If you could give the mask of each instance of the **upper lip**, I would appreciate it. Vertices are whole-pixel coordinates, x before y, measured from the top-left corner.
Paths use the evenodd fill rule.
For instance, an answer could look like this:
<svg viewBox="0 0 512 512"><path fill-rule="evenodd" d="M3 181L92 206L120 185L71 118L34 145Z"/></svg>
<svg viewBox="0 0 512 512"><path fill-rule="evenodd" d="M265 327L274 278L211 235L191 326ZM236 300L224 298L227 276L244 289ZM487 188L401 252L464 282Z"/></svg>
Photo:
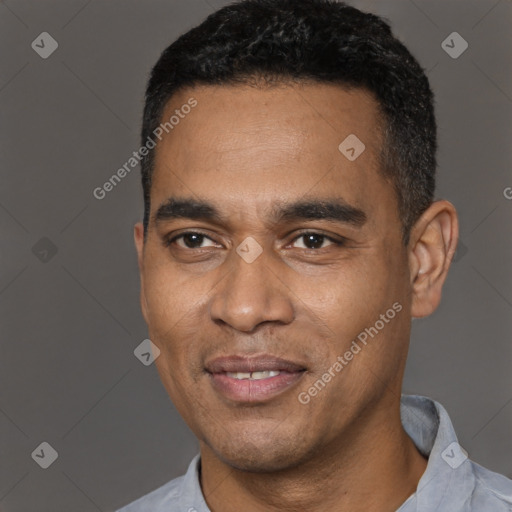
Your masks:
<svg viewBox="0 0 512 512"><path fill-rule="evenodd" d="M209 373L238 372L243 372L248 373L262 371L278 371L297 372L305 370L304 366L285 359L266 354L252 357L239 355L234 355L219 357L212 360L208 361L205 367Z"/></svg>

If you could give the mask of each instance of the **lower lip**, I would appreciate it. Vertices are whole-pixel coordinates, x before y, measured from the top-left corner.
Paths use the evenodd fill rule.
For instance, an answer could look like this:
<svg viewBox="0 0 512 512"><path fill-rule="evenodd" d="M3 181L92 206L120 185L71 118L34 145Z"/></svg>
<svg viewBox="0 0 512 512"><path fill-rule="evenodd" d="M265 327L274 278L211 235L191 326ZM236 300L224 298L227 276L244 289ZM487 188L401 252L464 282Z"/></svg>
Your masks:
<svg viewBox="0 0 512 512"><path fill-rule="evenodd" d="M250 403L261 402L269 399L283 392L291 387L302 378L304 372L283 372L276 376L256 380L246 379L236 379L228 376L224 373L209 374L213 387L225 397L234 401Z"/></svg>

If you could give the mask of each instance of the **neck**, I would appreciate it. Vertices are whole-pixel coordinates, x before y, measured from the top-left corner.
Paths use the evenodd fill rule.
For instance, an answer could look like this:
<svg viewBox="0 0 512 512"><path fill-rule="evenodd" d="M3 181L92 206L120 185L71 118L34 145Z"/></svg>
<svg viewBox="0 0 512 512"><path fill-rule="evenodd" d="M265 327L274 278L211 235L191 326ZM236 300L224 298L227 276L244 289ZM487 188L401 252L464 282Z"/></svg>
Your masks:
<svg viewBox="0 0 512 512"><path fill-rule="evenodd" d="M389 403L380 414L373 411L369 417L359 417L357 423L344 431L342 437L325 446L306 462L296 467L272 473L256 473L239 470L220 460L206 444L201 443L201 482L204 495L211 512L233 512L241 510L248 512L273 512L289 510L306 510L313 512L329 510L359 512L394 512L414 492L427 464L426 460L417 450L414 444L403 429L400 419L399 404L393 408L394 416L390 415Z"/></svg>

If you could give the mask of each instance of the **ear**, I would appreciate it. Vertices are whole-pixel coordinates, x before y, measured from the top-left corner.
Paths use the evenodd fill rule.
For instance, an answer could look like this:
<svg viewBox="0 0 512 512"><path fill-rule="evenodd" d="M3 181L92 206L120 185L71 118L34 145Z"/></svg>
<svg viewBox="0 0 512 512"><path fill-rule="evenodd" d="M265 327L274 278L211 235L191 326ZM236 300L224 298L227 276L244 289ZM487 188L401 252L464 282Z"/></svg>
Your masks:
<svg viewBox="0 0 512 512"><path fill-rule="evenodd" d="M137 222L134 227L134 239L137 255L138 264L140 280L140 301L142 313L147 324L148 322L148 309L147 300L145 295L144 280L144 250L145 246L144 237L144 228L142 222Z"/></svg>
<svg viewBox="0 0 512 512"><path fill-rule="evenodd" d="M448 201L442 200L435 202L425 211L412 228L409 246L409 264L412 295L411 316L417 318L428 316L437 308L441 300L442 288L455 252L459 236L458 217L454 206Z"/></svg>

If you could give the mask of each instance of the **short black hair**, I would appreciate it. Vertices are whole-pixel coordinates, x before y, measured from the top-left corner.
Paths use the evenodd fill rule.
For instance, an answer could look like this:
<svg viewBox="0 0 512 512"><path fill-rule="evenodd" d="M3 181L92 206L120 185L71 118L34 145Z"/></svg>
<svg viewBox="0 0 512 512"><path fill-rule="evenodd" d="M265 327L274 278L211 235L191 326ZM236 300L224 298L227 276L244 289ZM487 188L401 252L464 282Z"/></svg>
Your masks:
<svg viewBox="0 0 512 512"><path fill-rule="evenodd" d="M163 52L152 70L146 91L142 131L143 145L161 122L163 111L171 96L179 90L196 85L226 85L254 83L288 81L332 83L348 88L362 88L373 94L379 107L384 142L380 155L382 170L393 184L396 192L404 243L408 244L411 227L433 200L435 188L436 156L437 146L433 96L426 73L404 45L393 35L389 24L383 18L334 0L242 0L228 5L211 14L201 24L182 35ZM148 228L150 209L150 191L154 159L153 150L141 159L144 200L144 234Z"/></svg>

